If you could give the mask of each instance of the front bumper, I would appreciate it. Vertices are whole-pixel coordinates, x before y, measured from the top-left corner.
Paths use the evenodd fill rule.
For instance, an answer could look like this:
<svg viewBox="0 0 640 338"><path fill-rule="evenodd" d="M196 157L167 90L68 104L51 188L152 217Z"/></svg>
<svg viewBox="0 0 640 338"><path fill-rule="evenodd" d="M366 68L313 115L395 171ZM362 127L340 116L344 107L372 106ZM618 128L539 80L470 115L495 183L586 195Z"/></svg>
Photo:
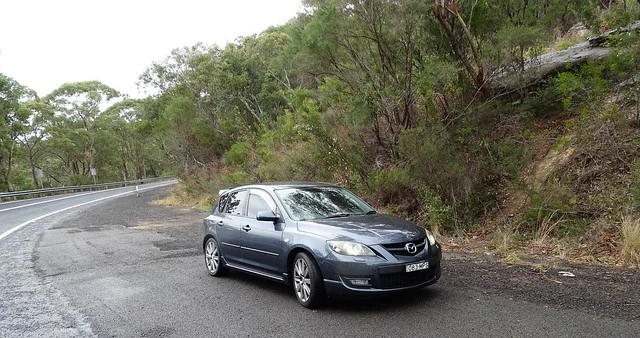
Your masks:
<svg viewBox="0 0 640 338"><path fill-rule="evenodd" d="M398 293L427 286L436 283L441 275L441 250L436 255L429 257L419 257L414 261L376 264L341 262L331 262L330 271L325 272L324 286L327 296L331 298L365 298ZM419 261L426 261L430 264L427 269L410 272L405 272L406 264L411 264ZM354 285L353 280L368 280L370 285Z"/></svg>

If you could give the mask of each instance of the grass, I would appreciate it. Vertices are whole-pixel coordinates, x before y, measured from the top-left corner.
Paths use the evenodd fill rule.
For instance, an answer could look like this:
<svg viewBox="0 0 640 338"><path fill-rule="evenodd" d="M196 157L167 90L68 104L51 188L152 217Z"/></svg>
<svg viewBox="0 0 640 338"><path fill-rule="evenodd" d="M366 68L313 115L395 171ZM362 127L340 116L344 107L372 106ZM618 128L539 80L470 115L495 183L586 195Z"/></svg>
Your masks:
<svg viewBox="0 0 640 338"><path fill-rule="evenodd" d="M622 221L622 247L621 256L623 260L627 263L634 265L640 265L640 219L633 219L626 217Z"/></svg>
<svg viewBox="0 0 640 338"><path fill-rule="evenodd" d="M503 229L499 229L494 235L492 239L492 243L495 248L496 252L504 255L510 253L512 249L520 245L520 240L518 232L516 227L508 226Z"/></svg>
<svg viewBox="0 0 640 338"><path fill-rule="evenodd" d="M540 210L538 217L539 219L538 223L539 223L538 227L535 232L534 237L534 242L537 244L541 244L545 242L547 238L551 236L556 229L564 223L563 216L555 217L559 210L555 210L548 215L544 216Z"/></svg>
<svg viewBox="0 0 640 338"><path fill-rule="evenodd" d="M211 196L206 194L194 194L193 192L189 192L187 187L183 184L179 184L178 186L172 188L172 191L170 195L163 199L157 200L153 202L155 205L187 207L196 208L203 211L210 210L212 205Z"/></svg>
<svg viewBox="0 0 640 338"><path fill-rule="evenodd" d="M502 263L512 265L520 265L524 263L524 262L516 252L509 252L506 256L501 259Z"/></svg>

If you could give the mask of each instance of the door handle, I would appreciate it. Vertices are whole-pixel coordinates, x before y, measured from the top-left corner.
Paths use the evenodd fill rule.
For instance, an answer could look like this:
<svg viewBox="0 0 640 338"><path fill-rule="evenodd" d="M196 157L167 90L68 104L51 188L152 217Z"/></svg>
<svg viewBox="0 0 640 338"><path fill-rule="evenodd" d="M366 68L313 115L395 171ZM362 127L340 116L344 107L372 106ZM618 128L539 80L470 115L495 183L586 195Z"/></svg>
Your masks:
<svg viewBox="0 0 640 338"><path fill-rule="evenodd" d="M223 226L224 225L224 221L221 220L217 222L218 227L219 226Z"/></svg>
<svg viewBox="0 0 640 338"><path fill-rule="evenodd" d="M247 224L248 225L244 225L242 228L243 230L247 232L251 230L251 227Z"/></svg>

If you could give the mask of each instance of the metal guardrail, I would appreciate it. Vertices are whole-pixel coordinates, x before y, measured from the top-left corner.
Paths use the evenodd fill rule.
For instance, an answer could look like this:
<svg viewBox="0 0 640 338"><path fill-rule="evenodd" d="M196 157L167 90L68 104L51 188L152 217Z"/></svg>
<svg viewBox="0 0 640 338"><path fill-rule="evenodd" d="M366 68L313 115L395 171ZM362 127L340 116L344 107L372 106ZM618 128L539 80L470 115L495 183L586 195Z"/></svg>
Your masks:
<svg viewBox="0 0 640 338"><path fill-rule="evenodd" d="M119 182L108 183L89 185L72 186L62 187L55 187L42 189L28 190L12 192L0 192L0 201L8 198L11 199L15 199L19 197L25 198L30 198L36 196L42 196L66 193L109 189L114 188L123 187L167 180L175 179L175 177L172 176L168 177L161 177Z"/></svg>

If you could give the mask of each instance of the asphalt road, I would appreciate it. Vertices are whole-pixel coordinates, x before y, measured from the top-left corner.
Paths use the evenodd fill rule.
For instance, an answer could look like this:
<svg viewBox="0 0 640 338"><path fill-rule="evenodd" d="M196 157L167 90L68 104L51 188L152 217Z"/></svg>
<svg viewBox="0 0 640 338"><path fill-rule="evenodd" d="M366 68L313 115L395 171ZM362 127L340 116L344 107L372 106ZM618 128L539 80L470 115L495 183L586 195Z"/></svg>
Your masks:
<svg viewBox="0 0 640 338"><path fill-rule="evenodd" d="M134 194L134 187L125 187L113 189L75 193L22 200L0 203L0 239L5 237L27 225L47 217L79 207L113 198ZM142 191L174 184L178 182L173 180L171 181L151 183L138 186L138 190Z"/></svg>
<svg viewBox="0 0 640 338"><path fill-rule="evenodd" d="M167 192L154 188L138 198L128 195L77 208L36 221L0 240L0 337L271 337L370 337L543 337L636 337L640 331L640 324L634 314L639 305L624 299L630 310L602 312L576 304L564 306L544 297L527 297L527 289L544 290L534 285L526 285L514 293L500 287L487 289L473 282L484 277L464 275L476 271L462 264L485 264L460 260L450 255L445 256L442 279L434 286L402 296L364 301L331 301L319 310L307 310L298 305L292 291L286 286L238 273L231 273L225 278L212 278L206 272L200 248L200 223L207 213L159 206L151 203ZM626 284L615 284L623 289Z"/></svg>

